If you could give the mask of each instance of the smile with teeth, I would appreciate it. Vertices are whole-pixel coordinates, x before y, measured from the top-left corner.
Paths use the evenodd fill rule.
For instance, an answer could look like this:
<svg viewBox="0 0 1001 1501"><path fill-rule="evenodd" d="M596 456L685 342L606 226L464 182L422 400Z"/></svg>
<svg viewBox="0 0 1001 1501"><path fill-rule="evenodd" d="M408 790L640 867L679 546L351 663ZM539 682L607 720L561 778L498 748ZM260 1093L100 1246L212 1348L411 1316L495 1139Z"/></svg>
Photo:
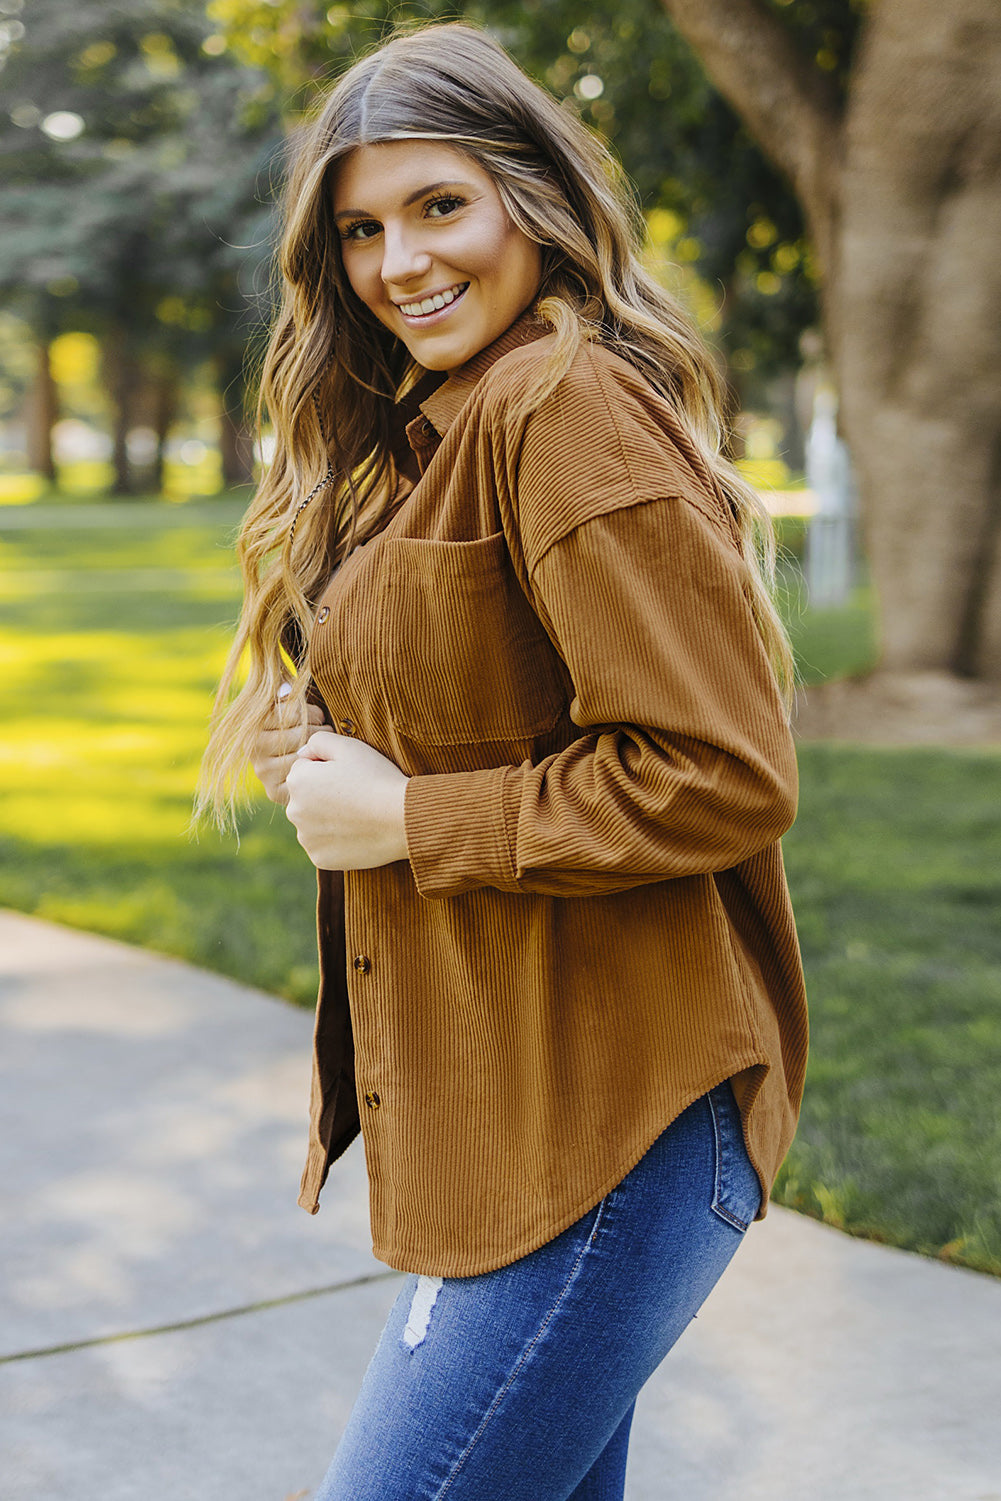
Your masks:
<svg viewBox="0 0 1001 1501"><path fill-rule="evenodd" d="M469 282L457 284L442 292L434 294L423 299L412 303L402 303L397 305L401 313L410 318L427 316L442 309L457 300L469 286Z"/></svg>

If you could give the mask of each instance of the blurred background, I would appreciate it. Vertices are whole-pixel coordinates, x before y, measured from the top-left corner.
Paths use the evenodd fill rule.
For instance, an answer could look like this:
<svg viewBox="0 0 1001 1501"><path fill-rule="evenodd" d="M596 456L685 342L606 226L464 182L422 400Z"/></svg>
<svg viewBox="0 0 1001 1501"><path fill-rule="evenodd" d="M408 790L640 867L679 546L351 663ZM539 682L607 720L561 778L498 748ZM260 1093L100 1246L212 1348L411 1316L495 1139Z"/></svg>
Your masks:
<svg viewBox="0 0 1001 1501"><path fill-rule="evenodd" d="M733 400L731 451L777 518L781 601L798 652L802 809L785 846L814 1012L814 1044L802 1130L780 1180L778 1198L843 1229L1001 1273L1001 557L1001 100L1001 19L992 0L634 0L323 4L296 0L0 0L0 564L0 701L0 903L215 967L303 1005L315 997L313 874L283 816L256 803L237 842L186 830L211 699L240 601L231 543L268 447L253 431L254 373L272 307L273 206L286 132L345 64L401 22L466 17L487 26L523 66L614 145L644 206L649 266L688 305L725 369Z"/></svg>

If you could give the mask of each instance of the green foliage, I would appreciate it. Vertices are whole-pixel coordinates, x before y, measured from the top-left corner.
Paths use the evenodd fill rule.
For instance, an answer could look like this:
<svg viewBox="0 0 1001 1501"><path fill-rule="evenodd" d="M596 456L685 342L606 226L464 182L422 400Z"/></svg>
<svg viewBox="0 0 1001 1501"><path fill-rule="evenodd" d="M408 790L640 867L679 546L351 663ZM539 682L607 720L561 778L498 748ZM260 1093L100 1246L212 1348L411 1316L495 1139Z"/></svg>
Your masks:
<svg viewBox="0 0 1001 1501"><path fill-rule="evenodd" d="M106 330L111 325L149 362L158 356L190 361L243 334L246 303L237 283L240 271L251 279L268 251L268 211L257 199L257 183L281 135L272 84L264 74L208 56L202 48L210 29L197 0L141 0L125 8L110 0L32 0L3 75L8 107L0 118L0 168L5 184L5 232L0 245L0 291L47 337L65 328Z"/></svg>
<svg viewBox="0 0 1001 1501"><path fill-rule="evenodd" d="M240 848L208 832L192 844L185 831L211 696L239 599L229 546L242 501L196 505L37 506L0 511L0 562L10 586L0 608L0 706L6 729L0 768L0 900L20 909L173 953L308 1005L315 992L313 873L283 815L260 806L247 823ZM801 746L802 811L784 844L811 996L813 1046L801 1130L779 1181L778 1198L840 1227L986 1270L1001 1272L1001 936L997 921L1001 851L1000 757L995 753ZM807 611L796 628L808 659L827 641L829 672L852 664L832 611L821 628Z"/></svg>

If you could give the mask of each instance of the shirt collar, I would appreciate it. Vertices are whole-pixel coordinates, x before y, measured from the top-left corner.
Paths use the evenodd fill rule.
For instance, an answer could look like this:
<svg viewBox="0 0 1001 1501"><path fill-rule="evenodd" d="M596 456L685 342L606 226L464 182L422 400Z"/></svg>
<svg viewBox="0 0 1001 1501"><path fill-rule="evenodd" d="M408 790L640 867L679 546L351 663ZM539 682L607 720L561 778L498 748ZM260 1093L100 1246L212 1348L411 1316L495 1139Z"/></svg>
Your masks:
<svg viewBox="0 0 1001 1501"><path fill-rule="evenodd" d="M529 309L520 315L499 338L450 374L444 382L419 405L424 417L417 417L407 425L407 436L416 452L426 447L430 438L436 441L444 436L465 405L478 382L492 365L504 355L549 333L552 329ZM428 432L428 423L434 432Z"/></svg>

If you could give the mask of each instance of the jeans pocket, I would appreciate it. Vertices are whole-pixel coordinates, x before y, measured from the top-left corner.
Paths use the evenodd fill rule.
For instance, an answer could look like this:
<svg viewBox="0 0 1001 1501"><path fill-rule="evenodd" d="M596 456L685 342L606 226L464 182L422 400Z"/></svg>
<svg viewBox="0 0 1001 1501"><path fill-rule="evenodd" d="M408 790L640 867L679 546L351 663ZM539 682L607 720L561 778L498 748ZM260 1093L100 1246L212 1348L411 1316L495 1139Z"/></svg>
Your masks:
<svg viewBox="0 0 1001 1501"><path fill-rule="evenodd" d="M757 1174L750 1161L744 1142L741 1117L728 1079L711 1089L706 1096L713 1122L716 1164L714 1192L711 1208L721 1218L741 1232L745 1231L758 1212L761 1200L761 1187Z"/></svg>

